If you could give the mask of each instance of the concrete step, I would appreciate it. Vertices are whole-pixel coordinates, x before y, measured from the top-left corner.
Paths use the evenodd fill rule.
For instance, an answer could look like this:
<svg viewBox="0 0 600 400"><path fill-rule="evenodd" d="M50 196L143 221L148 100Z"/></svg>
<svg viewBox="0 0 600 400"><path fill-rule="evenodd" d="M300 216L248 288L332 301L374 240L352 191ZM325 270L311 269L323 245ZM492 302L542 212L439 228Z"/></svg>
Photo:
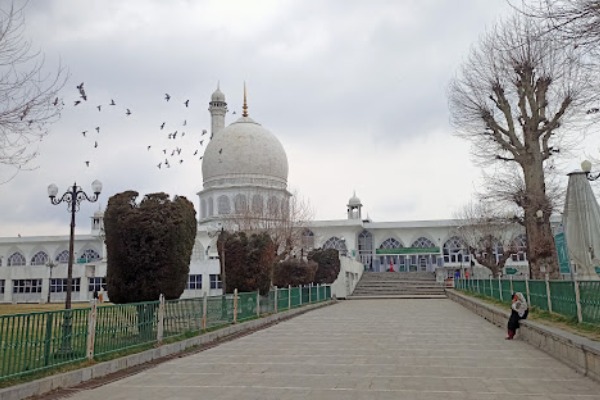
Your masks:
<svg viewBox="0 0 600 400"><path fill-rule="evenodd" d="M433 295L414 295L410 294L406 295L396 295L361 295L357 296L353 294L353 295L346 298L348 300L362 300L385 299L440 299L447 298L446 294L437 295L431 294Z"/></svg>

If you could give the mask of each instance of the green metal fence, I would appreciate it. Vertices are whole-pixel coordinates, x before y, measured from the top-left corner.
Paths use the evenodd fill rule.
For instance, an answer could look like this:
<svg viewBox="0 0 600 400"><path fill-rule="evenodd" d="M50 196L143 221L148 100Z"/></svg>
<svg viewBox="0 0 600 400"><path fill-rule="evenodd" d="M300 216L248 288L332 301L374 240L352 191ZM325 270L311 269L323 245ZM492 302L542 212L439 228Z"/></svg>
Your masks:
<svg viewBox="0 0 600 400"><path fill-rule="evenodd" d="M600 325L600 281L575 281L514 280L498 279L489 280L461 279L454 283L457 290L476 293L510 304L512 292L521 292L528 297L530 305L539 309L552 312L587 323ZM579 291L579 304L578 306L576 291L577 287ZM499 297L502 292L502 299Z"/></svg>
<svg viewBox="0 0 600 400"><path fill-rule="evenodd" d="M72 363L84 361L92 356L99 357L137 347L156 344L160 340L195 335L205 331L233 323L234 319L239 322L275 312L275 298L277 298L277 311L283 311L311 303L328 300L331 296L331 286L301 287L272 290L265 297L256 292L238 293L236 301L233 294L166 301L161 305L161 301L102 306L98 307L0 316L0 381ZM94 336L87 337L91 328Z"/></svg>
<svg viewBox="0 0 600 400"><path fill-rule="evenodd" d="M157 322L157 312L159 305L159 301L153 302L133 303L98 307L97 311L94 348L94 354L98 356L108 354L151 343L156 342ZM86 335L87 333L87 322L86 324Z"/></svg>
<svg viewBox="0 0 600 400"><path fill-rule="evenodd" d="M76 309L37 313L0 316L0 377L8 378L43 370L74 362L86 360L86 344L89 309Z"/></svg>
<svg viewBox="0 0 600 400"><path fill-rule="evenodd" d="M600 281L585 281L583 282L579 282L581 308L583 320L587 322L600 325Z"/></svg>

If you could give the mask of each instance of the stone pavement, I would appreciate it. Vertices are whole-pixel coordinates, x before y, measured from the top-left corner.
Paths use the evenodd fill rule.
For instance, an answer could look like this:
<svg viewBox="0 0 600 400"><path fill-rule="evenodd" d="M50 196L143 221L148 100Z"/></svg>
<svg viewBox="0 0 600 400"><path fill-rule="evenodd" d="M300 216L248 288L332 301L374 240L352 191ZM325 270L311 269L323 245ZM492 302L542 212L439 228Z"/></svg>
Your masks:
<svg viewBox="0 0 600 400"><path fill-rule="evenodd" d="M442 399L505 400L510 398L529 399L600 399L600 384L580 375L551 357L520 341L504 341L504 331L447 299L433 300L360 300L343 302L307 313L277 325L199 353L164 363L146 371L95 389L75 393L69 400L167 399L175 400L194 399L284 399L338 399L342 400L365 399Z"/></svg>

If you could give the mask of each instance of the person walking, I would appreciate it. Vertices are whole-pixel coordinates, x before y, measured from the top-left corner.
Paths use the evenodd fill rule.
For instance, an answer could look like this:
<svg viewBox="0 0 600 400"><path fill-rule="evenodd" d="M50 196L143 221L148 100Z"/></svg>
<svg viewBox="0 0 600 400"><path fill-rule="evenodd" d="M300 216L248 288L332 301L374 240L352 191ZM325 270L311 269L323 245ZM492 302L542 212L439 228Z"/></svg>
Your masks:
<svg viewBox="0 0 600 400"><path fill-rule="evenodd" d="M521 292L517 292L512 294L511 314L508 321L507 328L508 332L506 340L512 340L514 337L518 328L520 327L519 321L527 318L528 314L528 306L526 300Z"/></svg>

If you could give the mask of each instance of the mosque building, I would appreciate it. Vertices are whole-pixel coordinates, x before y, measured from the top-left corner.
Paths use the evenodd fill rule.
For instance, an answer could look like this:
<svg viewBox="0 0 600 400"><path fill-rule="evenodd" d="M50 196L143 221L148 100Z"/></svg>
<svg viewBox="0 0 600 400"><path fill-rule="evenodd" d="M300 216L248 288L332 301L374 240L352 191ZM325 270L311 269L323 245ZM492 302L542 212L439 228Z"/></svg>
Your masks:
<svg viewBox="0 0 600 400"><path fill-rule="evenodd" d="M242 117L226 126L227 103L224 95L218 87L211 97L208 109L211 115L211 138L204 153L202 166L203 186L198 193L198 231L191 259L188 285L182 297L221 294L220 269L216 246L217 237L220 231L234 223L239 225L260 216L262 221L288 214L291 195L287 188L288 162L284 147L274 134L250 117L245 94ZM304 230L303 245L306 249L323 247L339 249L343 266L352 266L345 272L346 286L351 287L359 277L358 270L388 271L392 269L397 272L414 271L439 272L471 267L474 263L458 237L453 234L460 221L450 220L376 222L365 216L362 202L354 193L346 205L346 219L310 221ZM69 236L33 236L35 237L0 238L0 302L60 302L65 300L69 241ZM106 261L103 239L103 213L99 211L92 216L91 233L75 236L75 262L73 266L73 301L86 301L92 298L94 292L105 290ZM507 262L507 268L526 271L525 241L520 237L519 254Z"/></svg>

